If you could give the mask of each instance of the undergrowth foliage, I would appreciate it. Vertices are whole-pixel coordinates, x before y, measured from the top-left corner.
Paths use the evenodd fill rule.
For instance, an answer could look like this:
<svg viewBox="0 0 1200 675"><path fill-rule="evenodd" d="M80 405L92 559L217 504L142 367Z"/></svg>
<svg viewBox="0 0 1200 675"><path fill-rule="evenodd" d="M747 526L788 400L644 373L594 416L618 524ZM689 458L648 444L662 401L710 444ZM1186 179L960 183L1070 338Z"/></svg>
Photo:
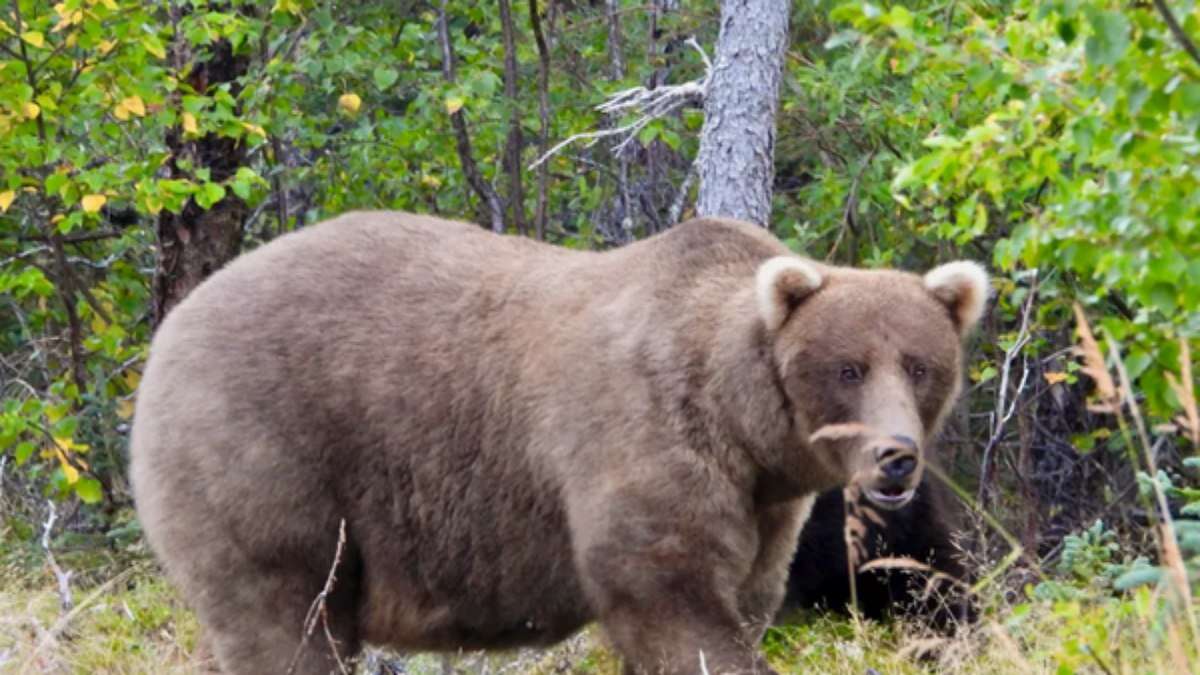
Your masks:
<svg viewBox="0 0 1200 675"><path fill-rule="evenodd" d="M986 261L996 271L993 308L973 347L966 401L943 434L941 465L969 511L963 549L980 573L971 581L986 610L980 625L942 647L944 664L966 672L1161 672L1200 667L1193 593L1200 578L1200 419L1195 395L1200 309L1200 12L1196 1L1025 0L894 3L796 0L780 106L772 228L796 251L842 264L920 268L961 256ZM701 110L687 106L650 123L618 151L619 138L566 149L535 169L529 164L561 139L631 122L595 109L613 92L698 80L706 71L695 41L711 54L719 7L710 0L595 3L525 0L514 5L517 98L506 97L501 18L489 3L249 1L15 0L0 5L0 559L15 594L58 587L45 562L53 549L81 603L128 559L144 556L125 478L125 435L151 329L158 224L165 214L212 207L231 195L246 202L243 249L351 208L398 208L491 222L490 207L469 180L451 116L463 118L481 180L497 192L511 230L575 248L606 248L651 235L690 213ZM773 632L767 647L783 670L917 672L908 657L928 639L905 628L823 621ZM166 590L142 569L133 588L107 587L90 602L113 609L122 601L166 604L139 634L177 625L183 653L195 647ZM228 139L245 161L216 180L204 157L171 158L170 137ZM210 85L190 79L195 63L223 49L248 64L237 81ZM53 603L41 598L18 622L45 654L70 647L48 628ZM447 79L438 28L443 9L456 76ZM119 629L88 614L80 634L109 636ZM514 118L524 139L514 163L506 154ZM515 170L526 180L521 200L505 191ZM0 641L0 665L24 647ZM576 662L614 668L598 651ZM150 653L179 655L180 648L150 642ZM48 529L47 500L64 516ZM547 46L538 47L531 9ZM28 598L3 595L4 608Z"/></svg>

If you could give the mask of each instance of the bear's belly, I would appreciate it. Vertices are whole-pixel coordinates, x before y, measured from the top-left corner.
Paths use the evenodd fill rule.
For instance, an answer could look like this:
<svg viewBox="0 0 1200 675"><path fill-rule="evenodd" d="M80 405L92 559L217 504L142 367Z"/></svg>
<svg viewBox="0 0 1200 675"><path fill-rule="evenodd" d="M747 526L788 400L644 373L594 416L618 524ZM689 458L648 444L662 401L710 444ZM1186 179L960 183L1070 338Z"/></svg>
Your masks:
<svg viewBox="0 0 1200 675"><path fill-rule="evenodd" d="M468 593L455 597L442 596L440 602L427 592L398 593L394 586L380 592L368 592L360 617L364 639L369 643L401 649L437 651L451 650L506 649L525 646L547 646L565 639L592 620L590 608L574 579L559 579L557 584L547 584L530 584L530 592L517 596L506 596L501 593Z"/></svg>

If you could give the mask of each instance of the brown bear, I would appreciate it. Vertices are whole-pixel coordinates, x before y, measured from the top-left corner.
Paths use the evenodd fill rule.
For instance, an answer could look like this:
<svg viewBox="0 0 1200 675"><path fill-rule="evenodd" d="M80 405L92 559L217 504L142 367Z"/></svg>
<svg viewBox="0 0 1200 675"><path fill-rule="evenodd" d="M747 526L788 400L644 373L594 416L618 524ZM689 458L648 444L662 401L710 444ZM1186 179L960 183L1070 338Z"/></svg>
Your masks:
<svg viewBox="0 0 1200 675"><path fill-rule="evenodd" d="M133 490L147 539L198 615L221 668L228 673L325 673L368 642L408 650L484 649L555 643L595 619L633 673L770 673L756 645L783 599L789 562L816 493L852 482L889 509L906 503L921 477L921 451L960 389L961 338L980 316L988 283L980 266L952 262L923 275L830 267L796 257L766 230L735 221L700 218L619 250L580 253L429 216L357 212L288 235L239 258L204 282L167 317L153 341L138 398L131 445ZM333 568L337 575L324 604L330 638L301 639L305 616Z"/></svg>

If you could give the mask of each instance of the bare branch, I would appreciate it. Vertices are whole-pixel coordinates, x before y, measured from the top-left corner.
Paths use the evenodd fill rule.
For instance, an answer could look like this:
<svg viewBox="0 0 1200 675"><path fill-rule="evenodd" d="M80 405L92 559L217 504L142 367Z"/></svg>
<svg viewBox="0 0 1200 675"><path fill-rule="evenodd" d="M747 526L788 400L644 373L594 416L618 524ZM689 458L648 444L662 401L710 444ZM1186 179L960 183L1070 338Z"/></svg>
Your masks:
<svg viewBox="0 0 1200 675"><path fill-rule="evenodd" d="M641 115L632 122L618 127L575 134L562 141L545 153L529 166L530 170L537 168L563 148L577 141L589 141L585 147L590 147L601 139L617 136L625 137L612 149L617 153L621 152L647 124L690 105L702 105L713 72L708 57L694 39L689 39L687 43L700 52L706 64L706 72L703 78L676 85L665 85L651 89L641 86L631 88L615 93L606 101L596 107L597 111L610 116L616 116L635 111Z"/></svg>
<svg viewBox="0 0 1200 675"><path fill-rule="evenodd" d="M694 161L689 167L684 179L678 190L675 198L668 212L670 224L674 224L679 222L690 192L691 187L698 175L698 166Z"/></svg>
<svg viewBox="0 0 1200 675"><path fill-rule="evenodd" d="M499 198L493 187L484 179L475 161L469 133L462 108L451 112L450 117L456 139L456 148L463 171L469 184L488 208L491 220L491 227L494 232L500 233L504 231L504 210ZM447 82L453 84L456 80L454 55L448 27L447 0L442 0L439 11L438 29L443 58L443 75Z"/></svg>
<svg viewBox="0 0 1200 675"><path fill-rule="evenodd" d="M329 647L340 672L344 675L349 675L349 671L338 652L336 641L333 637L328 624L328 617L326 607L327 598L332 591L336 580L336 572L341 562L346 541L345 524L345 518L340 520L338 537L335 555L323 587L311 604L305 618L301 642L292 658L286 673L290 675L294 672L301 654L315 630L318 619L320 619Z"/></svg>
<svg viewBox="0 0 1200 675"><path fill-rule="evenodd" d="M621 35L619 6L619 0L605 0L606 16L609 24L608 41L608 48L610 59L610 77L614 80L618 80L624 77L624 67L621 48Z"/></svg>
<svg viewBox="0 0 1200 675"><path fill-rule="evenodd" d="M1187 54L1200 66L1200 51L1192 41L1177 21L1170 9L1164 0L1153 0L1154 5L1162 17L1169 30Z"/></svg>
<svg viewBox="0 0 1200 675"><path fill-rule="evenodd" d="M997 420L995 426L982 455L981 467L977 500L981 503L985 502L990 473L991 453L1002 438L1006 426L1016 412L1021 393L1025 389L1030 371L1027 358L1024 363L1022 374L1010 404L1007 400L1011 369L1016 358L1030 339L1029 328L1030 318L1037 294L1037 278L1035 273L1033 284L1027 296L1022 312L1021 324L1016 341L1006 352L1003 360L1000 384L997 393L997 404L993 419Z"/></svg>
<svg viewBox="0 0 1200 675"><path fill-rule="evenodd" d="M57 513L53 500L47 500L48 516L43 528L43 533L41 539L41 545L46 555L47 561L57 581L61 609L68 612L73 606L70 585L70 580L73 572L63 570L57 562L50 547L50 538L52 530L57 519Z"/></svg>

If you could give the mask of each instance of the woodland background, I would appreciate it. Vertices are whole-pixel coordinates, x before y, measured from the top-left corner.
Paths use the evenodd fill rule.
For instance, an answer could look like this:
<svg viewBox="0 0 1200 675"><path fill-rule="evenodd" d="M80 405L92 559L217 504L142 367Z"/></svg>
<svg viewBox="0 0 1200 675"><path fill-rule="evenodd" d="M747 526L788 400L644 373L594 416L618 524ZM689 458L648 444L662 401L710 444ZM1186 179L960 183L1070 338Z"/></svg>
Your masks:
<svg viewBox="0 0 1200 675"><path fill-rule="evenodd" d="M351 208L391 208L440 214L573 248L604 249L651 235L694 213L702 102L694 99L654 120L596 110L615 92L704 80L719 28L720 3L700 0L237 1L4 0L0 6L0 579L0 669L135 672L189 666L196 629L146 557L125 477L128 419L154 323L195 284L238 252ZM1111 672L1200 671L1200 637L1191 590L1200 577L1200 430L1195 393L1200 315L1200 12L1195 0L912 0L906 3L795 0L791 13L778 113L770 228L799 253L839 263L919 269L962 256L986 262L996 275L995 305L972 344L967 396L942 439L938 456L964 501L964 554L975 560L986 618L942 651L942 666L962 671ZM935 639L907 629L821 618L768 636L773 659L785 670L908 672L921 666L900 652ZM567 137L629 126L636 131L571 143L535 168L534 161ZM599 646L570 668L609 668ZM620 278L594 293L617 293Z"/></svg>

